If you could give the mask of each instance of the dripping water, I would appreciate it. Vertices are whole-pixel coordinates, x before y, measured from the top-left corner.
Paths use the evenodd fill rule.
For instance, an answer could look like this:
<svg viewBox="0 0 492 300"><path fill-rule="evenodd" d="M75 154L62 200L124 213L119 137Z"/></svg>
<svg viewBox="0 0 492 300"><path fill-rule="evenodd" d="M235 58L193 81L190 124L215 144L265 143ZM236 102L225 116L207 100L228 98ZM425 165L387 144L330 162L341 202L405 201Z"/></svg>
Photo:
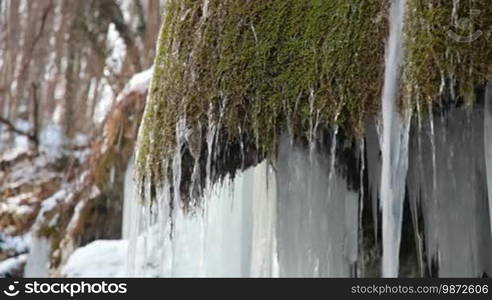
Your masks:
<svg viewBox="0 0 492 300"><path fill-rule="evenodd" d="M399 250L401 235L401 226L407 164L407 157L409 117L402 120L397 110L397 105L401 60L403 51L402 46L402 37L405 7L406 1L393 0L391 5L390 18L390 33L387 47L385 75L382 104L382 117L383 127L381 148L382 152L381 195L383 242L383 253L382 274L386 277L398 277L399 261Z"/></svg>

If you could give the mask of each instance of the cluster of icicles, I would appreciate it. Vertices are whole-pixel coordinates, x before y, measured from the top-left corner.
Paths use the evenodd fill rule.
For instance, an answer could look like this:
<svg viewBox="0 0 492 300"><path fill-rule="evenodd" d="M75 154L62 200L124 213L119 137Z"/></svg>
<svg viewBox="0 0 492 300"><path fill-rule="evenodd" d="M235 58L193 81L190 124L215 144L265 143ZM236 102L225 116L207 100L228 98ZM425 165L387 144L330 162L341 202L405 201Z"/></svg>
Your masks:
<svg viewBox="0 0 492 300"><path fill-rule="evenodd" d="M194 208L185 211L177 198L169 193L170 181L158 186L152 205L139 206L131 189L125 193L124 237L130 238L129 276L218 276L249 277L384 276L481 276L492 271L492 85L487 86L486 95L478 95L481 100L472 108L449 107L424 118L418 113L398 113L396 106L402 52L402 32L405 1L394 1L391 8L390 36L388 42L381 119L368 127L353 165L340 157L344 149L335 127L328 151L296 145L287 137L281 139L276 161L266 161L215 184L208 184L203 197ZM402 270L400 259L404 203L409 207L414 242L410 244L414 268ZM363 212L371 208L376 244L368 247L363 237ZM347 178L355 165L360 181L356 184ZM149 184L141 197L149 197L151 188ZM127 176L127 187L132 187L131 176ZM173 174L180 174L178 165L173 167Z"/></svg>

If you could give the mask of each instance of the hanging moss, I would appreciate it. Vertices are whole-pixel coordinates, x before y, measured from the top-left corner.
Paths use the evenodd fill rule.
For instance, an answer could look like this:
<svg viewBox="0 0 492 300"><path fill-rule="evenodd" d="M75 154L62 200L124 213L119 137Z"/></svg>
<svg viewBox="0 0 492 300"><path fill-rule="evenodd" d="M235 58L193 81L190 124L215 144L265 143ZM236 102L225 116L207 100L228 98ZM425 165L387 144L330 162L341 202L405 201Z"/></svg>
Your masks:
<svg viewBox="0 0 492 300"><path fill-rule="evenodd" d="M211 180L220 179L221 173L230 173L275 155L279 136L287 132L297 140L310 141L323 130L337 125L347 136L360 137L365 128L365 120L379 112L384 70L385 43L387 38L389 1L373 0L251 0L247 1L229 0L168 0L164 20L160 35L154 73L139 139L137 166L141 181L159 182L165 177L181 176L180 193L186 198L192 178L206 178L207 159L212 160ZM484 83L492 56L491 51L492 9L488 0L464 1L453 9L453 0L407 0L407 12L405 28L405 59L403 69L403 99L410 99L412 104L428 104L438 100L443 86L455 86L458 95L468 95L478 86ZM448 31L454 28L459 35L465 24L454 21L469 17L476 31L481 31L481 37L467 43L459 42L449 36ZM478 16L468 16L470 8L480 10ZM179 165L181 174L172 174L173 165ZM201 180L198 187L205 183Z"/></svg>
<svg viewBox="0 0 492 300"><path fill-rule="evenodd" d="M167 4L165 18L160 35L154 74L140 136L138 159L138 168L149 168L155 176L159 174L165 163L170 163L177 144L176 130L179 120L185 120L188 134L184 147L188 149L192 159L204 151L202 146L212 124L217 126L222 145L247 145L255 148L255 154L261 157L274 155L279 134L287 131L297 138L308 139L315 133L314 129L337 125L354 135L361 134L366 117L378 111L384 66L384 56L388 3L380 0L328 0L261 0L241 1L233 0L209 1L205 8L204 1L171 0Z"/></svg>
<svg viewBox="0 0 492 300"><path fill-rule="evenodd" d="M456 100L463 98L472 101L473 90L486 82L488 67L492 65L492 7L490 1L486 0L464 1L438 0L408 0L408 10L406 24L406 59L404 69L404 75L407 86L407 93L411 98L413 104L432 103L440 100L441 87L446 86L452 88L457 94ZM452 6L455 1L456 6Z"/></svg>

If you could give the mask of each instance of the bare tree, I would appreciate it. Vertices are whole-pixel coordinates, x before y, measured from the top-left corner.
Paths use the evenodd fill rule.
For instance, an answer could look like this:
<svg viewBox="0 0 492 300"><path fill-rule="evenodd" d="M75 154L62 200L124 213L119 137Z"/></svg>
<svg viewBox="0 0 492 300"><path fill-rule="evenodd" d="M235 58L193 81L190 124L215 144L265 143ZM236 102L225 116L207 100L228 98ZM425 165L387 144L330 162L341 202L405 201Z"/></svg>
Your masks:
<svg viewBox="0 0 492 300"><path fill-rule="evenodd" d="M134 74L149 67L152 63L155 50L154 45L159 28L162 3L158 0L77 0L73 1L53 0L2 0L0 4L0 107L1 124L0 129L16 134L26 133L38 137L48 123L54 122L63 127L67 143L78 134L89 134L98 127L94 117L103 101L114 98L122 89L126 81ZM27 131L15 125L18 119L30 122L32 128Z"/></svg>

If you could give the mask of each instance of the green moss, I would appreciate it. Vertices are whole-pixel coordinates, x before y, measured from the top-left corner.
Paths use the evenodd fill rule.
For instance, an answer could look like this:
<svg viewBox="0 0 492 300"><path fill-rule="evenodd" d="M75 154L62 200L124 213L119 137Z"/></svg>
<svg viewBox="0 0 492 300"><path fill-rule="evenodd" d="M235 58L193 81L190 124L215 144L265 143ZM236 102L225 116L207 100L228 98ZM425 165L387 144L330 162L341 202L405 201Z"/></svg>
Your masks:
<svg viewBox="0 0 492 300"><path fill-rule="evenodd" d="M385 42L387 38L389 1L385 0L252 0L248 1L228 0L210 0L206 13L202 1L182 0L168 0L164 22L160 34L153 78L139 137L137 165L141 178L146 175L151 182L157 182L164 176L171 176L168 168L173 162L176 146L180 142L180 163L192 168L203 156L210 124L218 125L221 147L214 159L219 160L223 169L232 170L245 165L239 164L224 167L223 161L231 160L231 153L240 149L234 146L246 144L258 159L276 155L278 136L288 131L297 139L308 140L312 138L314 128L321 130L337 125L349 136L360 137L363 133L366 119L379 111L384 71ZM490 33L492 29L492 9L488 0L466 1L457 10L457 19L467 15L471 8L481 10L473 29L483 31L482 36L473 42L459 43L449 37L447 32L452 24L452 0L408 0L405 34L406 53L403 76L403 98L409 98L413 104L438 100L442 83L451 80L457 83L459 95L467 95L476 87L484 82L491 57ZM177 141L177 127L180 120L184 120L189 138L183 141ZM184 149L189 149L192 157L183 158ZM181 173L190 178L191 171ZM195 163L186 162L194 158Z"/></svg>
<svg viewBox="0 0 492 300"><path fill-rule="evenodd" d="M51 249L54 250L58 249L62 238L62 235L60 230L57 226L43 225L38 229L37 236L45 238L51 241Z"/></svg>
<svg viewBox="0 0 492 300"><path fill-rule="evenodd" d="M59 234L59 230L56 227L47 225L44 225L40 227L38 231L38 236L41 237L49 238L51 237Z"/></svg>
<svg viewBox="0 0 492 300"><path fill-rule="evenodd" d="M453 17L453 1L447 0L408 0L408 9L406 31L406 45L407 52L404 70L404 77L407 84L407 93L411 98L414 104L425 102L432 103L439 100L440 89L443 81L453 81L456 86L457 94L470 101L474 97L466 97L472 94L475 88L483 84L486 80L488 66L492 64L492 43L491 39L492 25L492 7L489 0L469 1L461 1ZM459 23L467 20L470 26L460 28ZM473 10L479 12L474 15ZM457 38L464 39L460 42ZM476 38L473 34L477 34Z"/></svg>
<svg viewBox="0 0 492 300"><path fill-rule="evenodd" d="M210 120L220 125L220 134L233 143L247 135L253 139L260 156L269 156L275 153L277 137L288 129L297 138L307 138L316 122L320 128L337 124L356 135L361 133L365 118L378 110L384 65L384 45L387 28L386 12L388 8L388 1L374 0L363 1L357 0L297 0L209 1L206 18L201 1L171 0L167 4L165 18L160 35L153 79L139 139L138 167L150 168L155 175L170 160L176 146L176 123L185 118L187 128L198 135L207 131Z"/></svg>

